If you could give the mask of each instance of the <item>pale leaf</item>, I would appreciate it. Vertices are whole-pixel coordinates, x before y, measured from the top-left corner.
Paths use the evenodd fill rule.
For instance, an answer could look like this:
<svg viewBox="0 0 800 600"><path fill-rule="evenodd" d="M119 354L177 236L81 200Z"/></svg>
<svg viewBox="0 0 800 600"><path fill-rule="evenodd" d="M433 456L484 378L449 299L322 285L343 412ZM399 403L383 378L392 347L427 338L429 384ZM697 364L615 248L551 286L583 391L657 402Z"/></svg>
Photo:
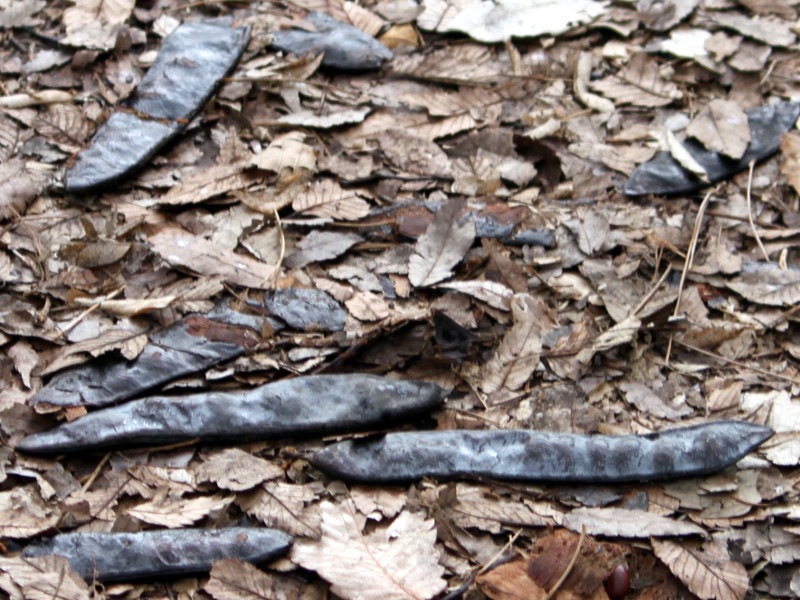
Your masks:
<svg viewBox="0 0 800 600"><path fill-rule="evenodd" d="M154 500L141 503L127 510L128 515L150 524L173 528L188 526L204 518L214 511L218 511L226 507L232 501L232 497L210 496L203 496L191 499L178 498L168 499L158 497Z"/></svg>
<svg viewBox="0 0 800 600"><path fill-rule="evenodd" d="M198 482L212 481L220 488L235 491L240 491L253 488L265 481L281 477L284 473L283 469L266 460L252 455L237 448L228 448L211 454L204 463L197 467L195 472Z"/></svg>
<svg viewBox="0 0 800 600"><path fill-rule="evenodd" d="M699 112L686 129L686 133L703 143L707 149L724 154L733 158L741 158L750 143L750 129L748 123L748 117L738 104L734 102L720 99L714 99Z"/></svg>
<svg viewBox="0 0 800 600"><path fill-rule="evenodd" d="M0 493L0 536L16 539L32 537L55 526L59 519L59 514L51 512L32 486L24 486Z"/></svg>
<svg viewBox="0 0 800 600"><path fill-rule="evenodd" d="M75 5L63 11L63 21L66 28L66 37L60 40L66 45L82 46L100 49L110 49L115 45L117 28L128 20L135 5L135 0L76 0Z"/></svg>
<svg viewBox="0 0 800 600"><path fill-rule="evenodd" d="M13 582L22 589L23 596L27 600L89 600L90 595L87 583L78 575L71 570L68 560L63 556L50 555L36 558L23 558L18 556L12 558L0 557L0 571L8 574Z"/></svg>
<svg viewBox="0 0 800 600"><path fill-rule="evenodd" d="M664 106L683 96L675 83L662 77L654 60L642 52L633 56L628 65L616 74L594 82L590 82L590 87L598 91L622 104L630 104L648 107Z"/></svg>
<svg viewBox="0 0 800 600"><path fill-rule="evenodd" d="M458 200L450 200L438 210L426 231L416 242L413 255L409 258L409 281L416 287L430 286L451 276L453 267L459 263L473 243L475 236L475 223L469 216L465 217L463 223L458 222L466 203Z"/></svg>
<svg viewBox="0 0 800 600"><path fill-rule="evenodd" d="M786 176L789 183L794 189L796 193L800 193L800 132L796 131L791 131L782 135L780 148L783 159L781 166L781 172Z"/></svg>
<svg viewBox="0 0 800 600"><path fill-rule="evenodd" d="M473 297L486 303L491 307L506 311L510 309L510 301L513 295L513 290L501 283L492 281L453 281L436 285L435 287L453 290Z"/></svg>
<svg viewBox="0 0 800 600"><path fill-rule="evenodd" d="M235 285L264 289L268 287L274 271L272 267L245 256L221 248L211 242L175 227L170 227L148 238L153 250L173 266L185 267L207 277L218 278Z"/></svg>
<svg viewBox="0 0 800 600"><path fill-rule="evenodd" d="M615 508L578 508L571 511L564 516L563 525L574 532L581 532L584 526L588 534L616 537L625 537L638 538L689 535L704 535L705 531L700 527L687 521L680 521L642 510Z"/></svg>
<svg viewBox="0 0 800 600"><path fill-rule="evenodd" d="M309 485L293 485L277 481L271 481L263 484L257 490L237 496L237 504L248 514L257 518L267 526L277 528L293 535L299 535L315 538L320 536L319 523L320 519L319 512L315 506L306 506L315 499L315 494Z"/></svg>
<svg viewBox="0 0 800 600"><path fill-rule="evenodd" d="M202 588L217 600L325 600L325 591L322 585L308 584L294 577L276 573L268 573L251 564L235 559L224 559L214 563L208 580Z"/></svg>
<svg viewBox="0 0 800 600"><path fill-rule="evenodd" d="M381 18L371 11L351 1L342 2L342 7L350 23L354 26L360 29L369 35L374 37L381 31L386 24Z"/></svg>
<svg viewBox="0 0 800 600"><path fill-rule="evenodd" d="M292 172L303 171L316 171L316 155L312 147L304 143L306 135L299 131L291 131L291 132L275 137L267 148L253 158L252 163L260 169L274 172L280 174L285 170Z"/></svg>
<svg viewBox="0 0 800 600"><path fill-rule="evenodd" d="M576 360L586 365L596 353L605 351L614 347L631 342L638 332L641 325L640 320L635 317L630 316L598 336L592 343L590 347L582 349L576 356Z"/></svg>
<svg viewBox="0 0 800 600"><path fill-rule="evenodd" d="M344 220L357 220L369 214L369 204L353 191L345 190L335 181L331 179L323 179L313 183L294 197L291 207L297 212L306 213L320 217L325 217Z"/></svg>
<svg viewBox="0 0 800 600"><path fill-rule="evenodd" d="M158 199L158 204L173 205L196 204L217 196L245 188L256 180L257 176L249 174L244 170L249 166L250 160L244 160L232 164L211 166L211 168L198 171L176 185L166 194Z"/></svg>
<svg viewBox="0 0 800 600"><path fill-rule="evenodd" d="M493 357L486 363L481 371L481 389L488 394L503 388L513 391L520 388L527 382L538 365L542 348L542 334L558 325L548 307L540 300L526 293L515 295L511 302L511 309L514 325L508 330Z"/></svg>
<svg viewBox="0 0 800 600"><path fill-rule="evenodd" d="M440 81L448 83L474 85L478 83L491 83L500 76L501 71L490 49L485 46L477 44L463 44L461 45L450 45L445 48L427 53L415 53L405 56L396 56L390 66L393 73L425 80Z"/></svg>
<svg viewBox="0 0 800 600"><path fill-rule="evenodd" d="M656 540L651 540L655 555L698 597L705 600L743 600L749 588L749 579L745 566L731 560L726 552L713 543L700 544L696 542L685 542L679 543L667 540Z"/></svg>
<svg viewBox="0 0 800 600"><path fill-rule="evenodd" d="M619 385L625 396L626 401L638 410L641 414L650 414L659 418L665 418L673 421L677 421L693 412L691 408L684 404L681 408L676 408L666 403L657 396L647 385L637 382L626 382Z"/></svg>
<svg viewBox="0 0 800 600"><path fill-rule="evenodd" d="M367 107L365 108L360 108L341 110L322 115L312 110L304 110L286 115L278 119L278 123L320 129L328 129L348 124L361 123L372 109Z"/></svg>
<svg viewBox="0 0 800 600"><path fill-rule="evenodd" d="M743 274L727 282L728 287L750 301L759 304L774 306L792 306L800 302L800 272L793 269L781 269L764 267L757 270Z"/></svg>
<svg viewBox="0 0 800 600"><path fill-rule="evenodd" d="M424 600L431 598L445 589L446 583L442 577L444 570L439 564L439 552L436 546L436 529L433 521L417 513L403 511L388 528L380 528L368 534L363 534L363 520L359 520L352 501L347 500L340 504L325 502L320 505L322 516L322 539L316 543L301 541L294 546L291 557L294 563L315 571L332 584L332 592L346 600Z"/></svg>

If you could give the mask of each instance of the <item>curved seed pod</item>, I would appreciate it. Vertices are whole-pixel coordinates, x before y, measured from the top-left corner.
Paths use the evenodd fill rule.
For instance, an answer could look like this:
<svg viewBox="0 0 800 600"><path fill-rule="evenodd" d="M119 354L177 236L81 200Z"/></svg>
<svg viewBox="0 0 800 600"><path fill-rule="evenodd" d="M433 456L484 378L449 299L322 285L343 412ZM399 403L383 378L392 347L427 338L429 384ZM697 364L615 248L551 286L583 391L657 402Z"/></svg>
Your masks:
<svg viewBox="0 0 800 600"><path fill-rule="evenodd" d="M179 397L156 396L97 411L49 431L25 437L16 449L36 453L58 453L137 445L161 445L196 439L203 441L247 440L353 431L396 422L409 416L430 411L441 403L445 393L437 385L428 382L394 380L370 375L348 374L310 376L284 380L244 392L211 392Z"/></svg>
<svg viewBox="0 0 800 600"><path fill-rule="evenodd" d="M72 570L91 582L95 577L100 581L118 581L207 572L215 561L227 558L234 558L253 563L264 563L288 551L292 543L291 536L278 530L261 528L232 527L218 530L188 529L154 530L133 533L109 533L101 532L61 534L43 542L32 544L22 552L24 557L36 557L52 554L64 556L69 560Z"/></svg>
<svg viewBox="0 0 800 600"><path fill-rule="evenodd" d="M522 430L467 431L463 430L395 433L376 438L337 443L317 452L312 461L320 470L345 480L368 482L399 482L428 477L449 479L467 475L512 480L601 483L659 480L713 473L735 462L771 436L772 429L746 422L722 421L650 434L621 436L568 434Z"/></svg>
<svg viewBox="0 0 800 600"><path fill-rule="evenodd" d="M228 73L234 68L248 44L250 32L249 27L230 27L230 21L221 20L187 23L178 27L166 38L153 64L124 105L136 113L118 111L102 125L89 145L79 153L66 172L65 188L68 193L84 192L109 185L140 167L162 147L180 133L194 116L200 111Z"/></svg>

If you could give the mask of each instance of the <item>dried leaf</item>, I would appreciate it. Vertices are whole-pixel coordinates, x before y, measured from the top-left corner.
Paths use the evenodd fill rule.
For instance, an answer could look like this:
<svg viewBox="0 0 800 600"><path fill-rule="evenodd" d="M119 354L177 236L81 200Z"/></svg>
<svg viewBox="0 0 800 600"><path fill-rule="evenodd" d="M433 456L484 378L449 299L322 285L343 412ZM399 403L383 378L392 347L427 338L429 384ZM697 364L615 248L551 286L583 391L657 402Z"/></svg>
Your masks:
<svg viewBox="0 0 800 600"><path fill-rule="evenodd" d="M750 142L750 131L747 116L737 103L720 99L715 99L702 109L685 130L687 134L694 137L704 144L710 150L715 151L737 159L742 157Z"/></svg>
<svg viewBox="0 0 800 600"><path fill-rule="evenodd" d="M450 199L437 213L426 231L416 242L414 253L409 260L409 281L416 287L430 286L451 276L453 267L459 263L473 243L475 236L475 224L471 217L462 215L465 207L465 202Z"/></svg>
<svg viewBox="0 0 800 600"><path fill-rule="evenodd" d="M743 600L750 586L749 578L745 567L741 564L730 560L728 554L714 543L680 542L652 539L651 543L655 554L695 595L704 600Z"/></svg>
<svg viewBox="0 0 800 600"><path fill-rule="evenodd" d="M274 272L274 268L246 256L222 249L213 243L184 231L176 227L170 227L148 238L153 250L171 265L186 267L207 277L218 278L234 285L263 289L268 287Z"/></svg>
<svg viewBox="0 0 800 600"><path fill-rule="evenodd" d="M212 496L202 496L190 499L177 498L171 499L157 497L153 500L141 503L127 510L128 515L147 523L172 528L188 526L204 518L214 511L218 511L226 507L233 499L232 497Z"/></svg>
<svg viewBox="0 0 800 600"><path fill-rule="evenodd" d="M267 148L253 158L252 163L260 169L274 172L279 174L281 178L285 177L284 170L290 174L307 171L316 172L316 155L312 147L304 143L306 138L305 134L299 131L292 131L275 137Z"/></svg>
<svg viewBox="0 0 800 600"><path fill-rule="evenodd" d="M642 52L634 55L627 66L616 74L594 82L590 82L590 87L597 90L621 104L630 104L649 107L665 106L681 98L682 94L675 83L662 77L654 60Z"/></svg>
<svg viewBox="0 0 800 600"><path fill-rule="evenodd" d="M763 265L762 268L740 275L727 282L727 286L751 302L772 306L792 306L800 302L800 272L794 269L787 269L771 268L767 265Z"/></svg>
<svg viewBox="0 0 800 600"><path fill-rule="evenodd" d="M797 193L800 193L800 132L793 131L782 134L780 149L783 160L781 167L781 173L785 175L790 185L794 188Z"/></svg>
<svg viewBox="0 0 800 600"><path fill-rule="evenodd" d="M325 502L320 505L322 516L322 539L315 543L301 541L294 546L291 557L293 561L308 569L314 570L332 584L331 591L346 600L423 600L431 598L445 589L446 583L442 577L444 570L439 564L439 552L435 545L436 531L433 521L418 514L407 511L402 512L389 527L376 530L368 534L363 534L363 523L358 520L355 507L350 500L337 504Z"/></svg>
<svg viewBox="0 0 800 600"><path fill-rule="evenodd" d="M227 448L212 454L195 471L198 482L212 481L220 488L235 491L241 491L253 488L265 481L283 476L285 472L277 465L236 448Z"/></svg>
<svg viewBox="0 0 800 600"><path fill-rule="evenodd" d="M291 207L296 211L322 217L345 220L358 220L369 214L369 204L352 190L345 190L335 181L330 179L322 179L311 184L306 188L295 195Z"/></svg>
<svg viewBox="0 0 800 600"><path fill-rule="evenodd" d="M75 0L75 5L66 9L63 14L63 20L67 34L62 43L74 46L81 46L103 50L112 49L116 41L116 28L128 20L135 5L135 0Z"/></svg>
<svg viewBox="0 0 800 600"><path fill-rule="evenodd" d="M705 531L700 527L689 522L674 520L649 511L617 508L577 508L564 515L563 525L572 531L580 532L584 526L590 535L598 535L637 538L687 535L704 535Z"/></svg>
<svg viewBox="0 0 800 600"><path fill-rule="evenodd" d="M264 483L261 487L247 494L238 496L237 501L242 510L255 517L268 526L279 529L291 534L314 538L320 538L320 514L316 505L308 506L317 497L310 485L292 485L278 481Z"/></svg>
<svg viewBox="0 0 800 600"><path fill-rule="evenodd" d="M43 191L51 176L48 172L33 168L25 161L18 159L0 162L0 221L6 220L23 213L30 202Z"/></svg>
<svg viewBox="0 0 800 600"><path fill-rule="evenodd" d="M268 573L249 563L234 559L225 559L214 563L209 579L202 588L217 600L298 600L325 600L325 590L319 585L305 583L299 579L276 573Z"/></svg>
<svg viewBox="0 0 800 600"><path fill-rule="evenodd" d="M52 555L44 557L28 558L17 557L11 558L0 557L0 570L8 574L13 582L21 588L23 597L27 600L90 600L90 593L87 583L78 575L71 571L68 560L61 556Z"/></svg>
<svg viewBox="0 0 800 600"><path fill-rule="evenodd" d="M646 414L650 414L659 418L665 418L673 421L677 421L693 412L691 408L685 404L678 409L662 401L647 385L637 382L621 383L620 388L624 393L627 402L631 404L639 411Z"/></svg>
<svg viewBox="0 0 800 600"><path fill-rule="evenodd" d="M509 329L491 360L487 362L481 372L481 389L488 394L504 388L512 391L518 389L526 383L538 365L542 346L542 336L549 330L557 326L557 322L546 305L539 299L527 293L514 295L511 302L511 309L514 325Z"/></svg>

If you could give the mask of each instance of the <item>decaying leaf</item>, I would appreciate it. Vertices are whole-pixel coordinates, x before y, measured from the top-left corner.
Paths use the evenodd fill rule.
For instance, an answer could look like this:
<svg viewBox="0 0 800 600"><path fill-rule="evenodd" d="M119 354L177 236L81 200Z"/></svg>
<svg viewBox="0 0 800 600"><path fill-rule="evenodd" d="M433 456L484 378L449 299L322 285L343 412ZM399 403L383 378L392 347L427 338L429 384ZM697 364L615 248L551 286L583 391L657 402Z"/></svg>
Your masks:
<svg viewBox="0 0 800 600"><path fill-rule="evenodd" d="M528 294L520 294L513 297L510 304L514 324L507 332L492 359L486 363L482 370L481 387L484 392L491 393L503 388L510 390L516 390L526 383L538 365L542 346L542 336L556 325L553 315L542 301Z"/></svg>
<svg viewBox="0 0 800 600"><path fill-rule="evenodd" d="M310 185L301 191L297 192L292 202L292 208L299 213L344 220L357 220L367 215L369 211L369 206L367 202L353 191L344 189L335 181L331 179L322 179Z"/></svg>
<svg viewBox="0 0 800 600"><path fill-rule="evenodd" d="M19 587L25 600L91 600L88 584L78 575L71 570L68 560L61 556L50 555L36 558L26 558L18 557L8 558L4 557L0 558L0 571L7 573L12 582Z"/></svg>
<svg viewBox="0 0 800 600"><path fill-rule="evenodd" d="M735 102L717 99L712 101L700 111L687 128L686 132L700 141L709 149L737 159L742 157L750 142L750 131L747 116L744 112Z"/></svg>
<svg viewBox="0 0 800 600"><path fill-rule="evenodd" d="M621 104L630 104L649 107L665 106L683 97L676 84L666 79L660 74L656 63L644 53L634 54L627 66L616 74L594 82L589 83L591 87Z"/></svg>
<svg viewBox="0 0 800 600"><path fill-rule="evenodd" d="M444 570L439 564L439 552L435 547L436 533L434 522L417 513L404 511L387 527L368 533L363 532L364 519L359 517L352 502L347 500L339 504L324 501L320 506L322 517L322 539L318 542L299 541L293 548L291 559L305 568L317 571L321 576L332 584L332 592L347 600L386 600L429 599L442 591L447 585L442 577Z"/></svg>
<svg viewBox="0 0 800 600"><path fill-rule="evenodd" d="M128 510L127 514L144 522L171 528L184 527L192 524L204 518L214 511L218 511L231 503L233 497L213 496L200 496L193 499L157 497L153 500L138 504Z"/></svg>
<svg viewBox="0 0 800 600"><path fill-rule="evenodd" d="M274 479L282 476L284 471L272 463L235 448L229 448L211 454L205 462L196 469L195 473L199 482L211 481L221 488L233 491L241 491L250 489L267 480Z"/></svg>
<svg viewBox="0 0 800 600"><path fill-rule="evenodd" d="M614 508L577 508L564 515L563 525L572 531L580 532L584 526L590 535L616 536L634 538L659 537L685 535L704 535L704 530L700 527L689 522L672 519L654 513L641 510Z"/></svg>
<svg viewBox="0 0 800 600"><path fill-rule="evenodd" d="M62 40L64 44L107 50L114 46L116 39L116 28L126 22L130 16L135 5L135 0L76 0L74 6L67 8L63 14L63 20L66 27L67 36Z"/></svg>
<svg viewBox="0 0 800 600"><path fill-rule="evenodd" d="M453 267L461 261L475 239L475 225L469 216L460 220L463 215L464 203L452 199L437 212L433 221L424 234L417 240L414 253L409 260L409 279L414 287L423 287L435 284L451 276Z"/></svg>
<svg viewBox="0 0 800 600"><path fill-rule="evenodd" d="M210 578L202 588L217 600L294 600L299 597L305 600L325 600L325 591L322 586L304 582L299 579L276 573L266 572L249 563L234 559L225 559L215 563L210 573Z"/></svg>
<svg viewBox="0 0 800 600"><path fill-rule="evenodd" d="M697 596L705 600L743 600L750 586L749 578L745 566L729 559L728 553L713 543L685 542L652 539L651 543L656 556Z"/></svg>

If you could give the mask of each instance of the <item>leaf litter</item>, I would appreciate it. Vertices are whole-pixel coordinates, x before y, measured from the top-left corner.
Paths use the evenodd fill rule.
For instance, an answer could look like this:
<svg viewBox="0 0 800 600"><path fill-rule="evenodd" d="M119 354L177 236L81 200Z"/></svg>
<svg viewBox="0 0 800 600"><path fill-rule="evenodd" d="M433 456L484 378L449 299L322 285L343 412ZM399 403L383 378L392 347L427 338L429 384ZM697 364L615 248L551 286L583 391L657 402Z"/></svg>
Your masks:
<svg viewBox="0 0 800 600"><path fill-rule="evenodd" d="M9 553L0 564L0 587L13 598L85 598L91 591L58 559L21 559L12 553L58 531L179 531L190 524L204 530L262 523L300 538L303 551L266 572L234 560L215 563L209 578L166 581L176 597L203 589L217 599L322 595L327 584L344 599L380 596L423 598L476 588L489 597L604 597L606 579L624 562L635 590L667 597L785 597L797 595L797 472L800 442L796 337L798 205L795 8L783 2L577 3L568 10L548 2L345 2L340 0L201 5L82 0L63 7L33 0L1 0L0 66L0 273L4 286L0 301L0 430L0 527ZM612 494L578 482L565 490L542 484L481 481L374 486L368 494L319 472L308 461L332 441L315 436L128 450L40 459L14 450L23 438L98 411L91 398L112 404L148 394L175 396L253 389L288 377L324 371L346 374L375 371L395 379L432 381L451 393L440 409L405 424L405 429L543 429L560 433L640 434L734 418L772 427L776 435L722 474L667 482L608 484ZM64 196L64 169L98 129L123 118L174 28L223 17L235 31L250 30L250 42L214 98L178 123L184 132L103 194ZM358 31L371 61L359 72L325 48L328 31ZM311 34L317 49L277 50L274 41L286 34ZM155 598L148 585L125 581L125 593ZM498 558L523 566L491 579ZM613 565L591 549L614 542ZM196 335L168 342L188 322ZM57 386L68 401L40 401ZM333 564L332 543L353 567ZM346 519L347 536L329 534ZM695 192L709 183L707 204Z"/></svg>

